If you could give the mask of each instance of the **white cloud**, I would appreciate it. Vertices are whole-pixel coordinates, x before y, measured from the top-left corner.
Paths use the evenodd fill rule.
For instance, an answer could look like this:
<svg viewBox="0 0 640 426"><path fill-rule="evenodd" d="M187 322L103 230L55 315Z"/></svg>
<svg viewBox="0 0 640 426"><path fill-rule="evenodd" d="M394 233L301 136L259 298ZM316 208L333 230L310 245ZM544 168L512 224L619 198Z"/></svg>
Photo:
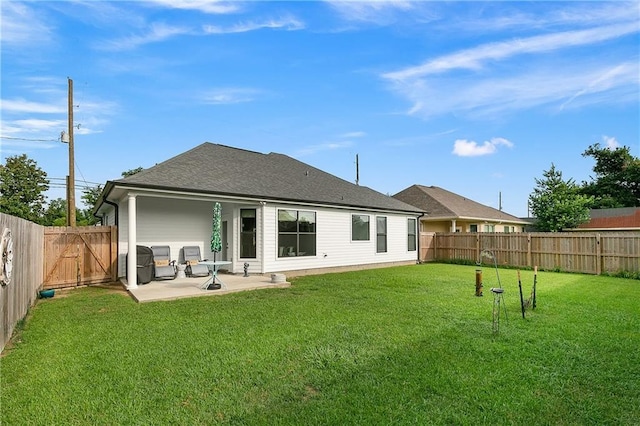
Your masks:
<svg viewBox="0 0 640 426"><path fill-rule="evenodd" d="M504 138L497 137L485 142L481 145L476 142L463 139L459 139L454 142L454 147L452 153L459 156L466 157L481 156L493 154L497 151L497 147L501 145L510 148L514 146L511 142Z"/></svg>
<svg viewBox="0 0 640 426"><path fill-rule="evenodd" d="M64 103L57 103L53 104L47 103L27 101L23 99L16 99L12 100L8 99L3 99L0 104L0 109L4 112L37 113L41 113L45 114L50 113L64 113L67 109Z"/></svg>
<svg viewBox="0 0 640 426"><path fill-rule="evenodd" d="M549 52L567 48L587 45L601 42L630 34L637 33L640 29L637 22L606 26L586 30L568 31L500 42L483 44L476 47L441 56L427 61L420 65L411 67L396 71L383 74L383 78L396 81L404 81L460 69L471 70L479 70L485 66L485 62L492 61L504 60L516 55Z"/></svg>
<svg viewBox="0 0 640 426"><path fill-rule="evenodd" d="M490 7L482 9L482 13L478 15L476 9L470 9L471 13L470 17L460 17L457 21L455 27L457 31L488 32L529 29L558 28L569 25L574 26L589 26L636 20L640 10L640 3L634 2L617 1L615 2L579 2L566 4L556 7L549 2L541 4L538 8L534 7L526 11L505 7L505 3L493 3L494 9Z"/></svg>
<svg viewBox="0 0 640 426"><path fill-rule="evenodd" d="M254 101L263 92L257 89L249 88L238 88L230 87L228 88L217 88L209 90L200 96L201 101L206 104L215 105L234 104Z"/></svg>
<svg viewBox="0 0 640 426"><path fill-rule="evenodd" d="M146 33L121 38L105 42L104 42L98 47L106 50L118 51L119 50L131 50L143 45L162 41L181 35L193 34L193 32L190 28L184 27L173 26L162 23L152 23L146 32Z"/></svg>
<svg viewBox="0 0 640 426"><path fill-rule="evenodd" d="M640 65L636 61L614 64L607 62L602 64L592 63L590 57L582 60L569 59L565 62L558 61L548 66L540 64L525 72L506 75L498 71L488 76L483 74L457 77L438 76L428 79L419 79L402 83L394 83L393 88L399 95L407 99L411 104L408 114L427 118L438 115L451 113L479 117L493 116L512 111L546 105L557 105L556 110L575 108L598 103L614 103L637 102L640 79Z"/></svg>
<svg viewBox="0 0 640 426"><path fill-rule="evenodd" d="M640 30L638 17L627 17L621 11L630 12L629 3L612 11L619 21L611 25L612 20L602 19L598 27L550 33L483 44L434 57L420 64L381 74L382 78L389 82L392 90L411 103L406 113L426 118L449 113L486 117L516 110L542 106L553 107L556 112L596 104L619 104L637 101L640 78L640 68L637 51L611 50L605 55L582 55L580 51L613 40L637 34ZM551 21L556 24L579 21L580 17L575 8L564 15ZM585 22L592 25L597 16L603 17L603 11L593 14L585 13ZM527 26L529 30L544 27L547 23L543 15L541 24ZM554 16L562 15L562 8ZM524 19L516 15L515 20ZM612 10L605 6L603 10Z"/></svg>
<svg viewBox="0 0 640 426"><path fill-rule="evenodd" d="M339 135L340 138L358 138L365 137L366 135L366 133L362 131L355 131L353 132L349 132Z"/></svg>
<svg viewBox="0 0 640 426"><path fill-rule="evenodd" d="M223 1L215 0L148 0L148 3L168 8L187 10L194 10L209 14L226 14L238 12L241 8L240 2Z"/></svg>
<svg viewBox="0 0 640 426"><path fill-rule="evenodd" d="M45 18L23 3L10 1L2 1L0 4L0 12L2 24L2 30L0 36L4 48L12 46L26 46L46 44L52 40L52 27L47 22Z"/></svg>
<svg viewBox="0 0 640 426"><path fill-rule="evenodd" d="M303 22L293 17L285 17L285 18L265 20L263 21L252 21L242 22L228 27L224 27L209 25L203 25L200 30L183 26L175 26L162 23L154 23L149 26L146 31L140 34L123 37L103 42L97 47L105 50L113 51L126 50L131 50L147 44L161 42L179 36L187 35L196 36L201 36L215 34L225 34L242 33L266 29L283 29L289 31L303 30L305 26Z"/></svg>
<svg viewBox="0 0 640 426"><path fill-rule="evenodd" d="M47 134L51 137L59 135L61 131L67 128L68 122L64 119L53 119L49 120L43 119L29 118L27 119L21 119L10 121L8 123L8 127L13 130L11 133L16 133L19 131L20 133L41 134Z"/></svg>
<svg viewBox="0 0 640 426"><path fill-rule="evenodd" d="M349 141L344 141L340 142L330 142L319 144L313 145L297 150L294 156L299 157L315 154L322 151L329 151L347 148L351 147L353 144Z"/></svg>
<svg viewBox="0 0 640 426"><path fill-rule="evenodd" d="M604 135L602 139L606 146L609 150L614 150L620 147L621 146L615 137L611 137Z"/></svg>
<svg viewBox="0 0 640 426"><path fill-rule="evenodd" d="M630 77L633 79L633 75L637 75L638 69L637 63L624 63L602 71L605 71L599 75L596 75L594 79L587 82L586 86L582 88L560 106L560 110L562 110L578 98L582 96L603 91L615 86L617 81L626 77Z"/></svg>
<svg viewBox="0 0 640 426"><path fill-rule="evenodd" d="M62 79L46 76L24 78L16 82L14 88L27 98L1 99L0 106L2 117L0 131L2 135L18 138L56 140L62 131L68 129L68 82ZM81 95L74 98L74 124L76 128L75 133L80 134L100 133L109 122L110 117L118 112L118 105L113 102L92 98L90 86L80 88ZM42 146L35 143L36 148Z"/></svg>
<svg viewBox="0 0 640 426"><path fill-rule="evenodd" d="M305 24L299 20L293 17L284 17L286 18L273 19L261 21L252 21L244 22L228 27L224 27L209 25L203 26L203 30L205 34L226 34L241 33L265 29L284 29L290 31L300 30L305 28Z"/></svg>
<svg viewBox="0 0 640 426"><path fill-rule="evenodd" d="M418 3L411 1L400 1L402 0L392 1L378 0L376 1L328 1L327 3L344 19L348 21L353 21L373 23L379 25L388 25L396 21L395 12L405 13L410 12L415 14Z"/></svg>

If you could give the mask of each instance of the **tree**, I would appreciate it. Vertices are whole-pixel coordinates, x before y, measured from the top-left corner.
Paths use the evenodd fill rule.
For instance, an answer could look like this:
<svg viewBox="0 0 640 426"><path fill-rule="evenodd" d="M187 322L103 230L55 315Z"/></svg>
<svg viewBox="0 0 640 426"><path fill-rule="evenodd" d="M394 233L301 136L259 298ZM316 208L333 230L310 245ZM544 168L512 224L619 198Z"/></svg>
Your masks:
<svg viewBox="0 0 640 426"><path fill-rule="evenodd" d="M46 172L39 168L34 160L28 158L26 154L16 156L7 157L5 165L0 165L0 211L4 213L42 224L45 201L45 193L49 188L49 183Z"/></svg>
<svg viewBox="0 0 640 426"><path fill-rule="evenodd" d="M556 232L566 228L574 228L590 219L589 208L594 198L580 194L580 188L573 180L563 181L562 172L556 169L552 162L550 170L543 172L544 179L534 179L537 186L529 197L532 214L537 218L536 225L539 231Z"/></svg>
<svg viewBox="0 0 640 426"><path fill-rule="evenodd" d="M61 198L57 198L50 201L44 213L42 224L46 226L66 226L67 222L67 201Z"/></svg>
<svg viewBox="0 0 640 426"><path fill-rule="evenodd" d="M144 170L142 167L137 167L137 168L122 172L122 177L128 177L138 173Z"/></svg>
<svg viewBox="0 0 640 426"><path fill-rule="evenodd" d="M614 149L602 147L597 143L588 147L582 155L584 157L593 157L596 163L593 169L595 180L591 182L584 182L581 190L582 194L594 197L594 208L636 207L640 206L640 159L631 155L629 147L618 147Z"/></svg>
<svg viewBox="0 0 640 426"><path fill-rule="evenodd" d="M94 225L98 223L98 219L93 214L93 210L98 203L103 189L102 185L98 185L94 187L90 187L86 188L83 192L82 199L88 208L81 212L81 221L85 223L85 225Z"/></svg>

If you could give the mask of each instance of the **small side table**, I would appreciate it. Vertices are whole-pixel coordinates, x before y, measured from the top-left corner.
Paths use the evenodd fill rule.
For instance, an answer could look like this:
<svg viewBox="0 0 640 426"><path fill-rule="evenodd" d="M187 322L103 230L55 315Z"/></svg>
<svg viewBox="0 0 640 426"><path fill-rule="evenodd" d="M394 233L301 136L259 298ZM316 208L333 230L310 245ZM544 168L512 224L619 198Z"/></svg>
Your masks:
<svg viewBox="0 0 640 426"><path fill-rule="evenodd" d="M186 278L185 270L187 265L178 263L177 265L176 263L177 273L176 278Z"/></svg>

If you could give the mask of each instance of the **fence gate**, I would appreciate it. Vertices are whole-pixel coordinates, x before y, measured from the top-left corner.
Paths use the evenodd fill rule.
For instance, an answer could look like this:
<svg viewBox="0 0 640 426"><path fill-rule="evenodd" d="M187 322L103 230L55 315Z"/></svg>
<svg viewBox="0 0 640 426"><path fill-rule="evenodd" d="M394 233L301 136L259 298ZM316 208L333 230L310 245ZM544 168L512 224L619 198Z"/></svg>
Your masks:
<svg viewBox="0 0 640 426"><path fill-rule="evenodd" d="M420 261L431 261L435 260L435 232L420 232Z"/></svg>
<svg viewBox="0 0 640 426"><path fill-rule="evenodd" d="M117 241L117 226L86 226L84 227L45 227L44 234L44 281L43 285L44 289L78 286L116 281Z"/></svg>

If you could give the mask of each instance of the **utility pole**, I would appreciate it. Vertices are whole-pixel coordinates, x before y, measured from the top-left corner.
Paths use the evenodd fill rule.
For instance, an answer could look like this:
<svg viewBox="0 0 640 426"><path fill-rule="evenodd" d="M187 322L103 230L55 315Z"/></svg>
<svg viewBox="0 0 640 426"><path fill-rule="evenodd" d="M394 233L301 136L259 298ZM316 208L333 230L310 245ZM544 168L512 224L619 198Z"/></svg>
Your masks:
<svg viewBox="0 0 640 426"><path fill-rule="evenodd" d="M356 154L356 177L355 184L358 185L359 185L359 161L358 154Z"/></svg>
<svg viewBox="0 0 640 426"><path fill-rule="evenodd" d="M75 189L75 171L74 148L74 136L73 131L74 127L73 122L73 80L68 77L68 120L69 170L67 185L67 225L71 227L76 227Z"/></svg>

